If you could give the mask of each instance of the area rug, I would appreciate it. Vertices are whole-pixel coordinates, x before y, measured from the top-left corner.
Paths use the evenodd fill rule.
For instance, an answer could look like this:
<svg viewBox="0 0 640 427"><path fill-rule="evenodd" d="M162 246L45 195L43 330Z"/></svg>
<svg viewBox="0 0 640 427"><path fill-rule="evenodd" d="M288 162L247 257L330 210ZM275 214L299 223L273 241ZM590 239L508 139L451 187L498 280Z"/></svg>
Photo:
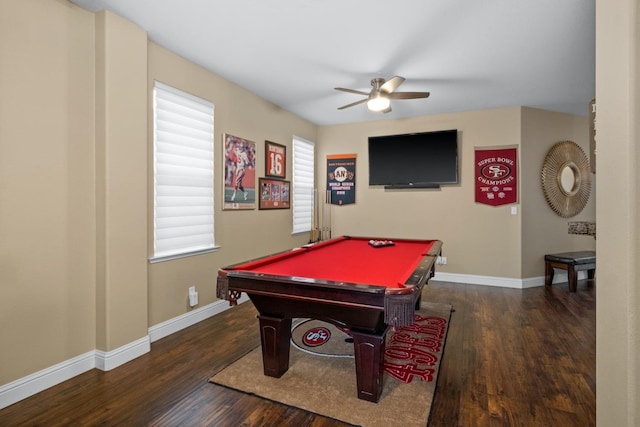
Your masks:
<svg viewBox="0 0 640 427"><path fill-rule="evenodd" d="M342 329L332 324L315 319L295 319L292 325L291 342L292 346L298 350L319 356L336 357L345 357L354 358L354 353L353 338L349 335L347 330Z"/></svg>
<svg viewBox="0 0 640 427"><path fill-rule="evenodd" d="M211 378L210 382L349 423L369 427L384 427L400 425L404 427L418 426L423 427L427 424L436 384L439 367L443 352L452 306L443 304L424 303L417 314L413 325L387 334L384 371L384 388L378 404L357 399L354 357L330 357L326 354L314 354L310 351L300 351L300 343L292 345L289 369L281 378L274 378L263 375L261 348L258 347Z"/></svg>

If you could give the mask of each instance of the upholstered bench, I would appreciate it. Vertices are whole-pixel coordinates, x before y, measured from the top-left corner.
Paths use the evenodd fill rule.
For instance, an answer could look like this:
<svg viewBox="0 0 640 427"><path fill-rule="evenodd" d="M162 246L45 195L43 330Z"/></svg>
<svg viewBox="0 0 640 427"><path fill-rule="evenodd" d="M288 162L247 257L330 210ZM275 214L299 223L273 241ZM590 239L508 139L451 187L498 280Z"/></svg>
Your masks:
<svg viewBox="0 0 640 427"><path fill-rule="evenodd" d="M552 285L555 268L568 271L568 278L569 290L576 293L577 285L577 272L587 270L588 280L593 280L595 276L596 260L596 256L595 251L578 251L574 252L569 252L545 255L545 285L550 286Z"/></svg>

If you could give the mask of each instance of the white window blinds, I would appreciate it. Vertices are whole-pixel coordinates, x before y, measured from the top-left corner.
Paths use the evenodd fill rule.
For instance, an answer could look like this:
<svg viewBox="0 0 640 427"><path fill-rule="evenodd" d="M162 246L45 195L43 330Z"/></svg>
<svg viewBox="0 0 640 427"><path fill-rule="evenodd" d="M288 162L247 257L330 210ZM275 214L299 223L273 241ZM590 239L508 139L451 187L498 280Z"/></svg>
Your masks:
<svg viewBox="0 0 640 427"><path fill-rule="evenodd" d="M314 203L314 184L315 166L314 143L295 137L293 140L293 191L292 195L293 225L293 233L307 232L311 231L312 227Z"/></svg>
<svg viewBox="0 0 640 427"><path fill-rule="evenodd" d="M159 260L212 250L214 246L214 172L213 145L214 137L213 104L159 82L154 82L154 259Z"/></svg>

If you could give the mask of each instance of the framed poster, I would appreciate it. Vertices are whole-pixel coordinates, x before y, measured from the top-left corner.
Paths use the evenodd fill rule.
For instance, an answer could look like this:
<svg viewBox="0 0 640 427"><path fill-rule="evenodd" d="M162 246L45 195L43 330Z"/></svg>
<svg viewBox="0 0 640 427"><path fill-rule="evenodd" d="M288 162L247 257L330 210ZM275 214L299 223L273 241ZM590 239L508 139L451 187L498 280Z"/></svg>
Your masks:
<svg viewBox="0 0 640 427"><path fill-rule="evenodd" d="M590 169L592 173L596 173L596 102L594 98L589 104L589 151Z"/></svg>
<svg viewBox="0 0 640 427"><path fill-rule="evenodd" d="M269 141L265 141L265 176L275 178L286 179L286 146Z"/></svg>
<svg viewBox="0 0 640 427"><path fill-rule="evenodd" d="M224 161L223 194L223 209L230 210L255 209L256 193L256 175L255 171L256 143L234 136L225 133L223 136L223 157Z"/></svg>
<svg viewBox="0 0 640 427"><path fill-rule="evenodd" d="M260 192L259 205L259 209L290 209L290 181L270 179L266 178L259 178L259 186Z"/></svg>

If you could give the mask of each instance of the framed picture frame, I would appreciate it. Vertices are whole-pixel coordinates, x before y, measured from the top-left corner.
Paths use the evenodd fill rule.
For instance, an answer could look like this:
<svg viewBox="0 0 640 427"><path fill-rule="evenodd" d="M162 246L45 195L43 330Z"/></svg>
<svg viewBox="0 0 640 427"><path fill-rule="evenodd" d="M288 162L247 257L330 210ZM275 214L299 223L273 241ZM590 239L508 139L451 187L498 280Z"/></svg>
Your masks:
<svg viewBox="0 0 640 427"><path fill-rule="evenodd" d="M290 209L290 181L275 179L263 178L259 178L259 210L270 209Z"/></svg>
<svg viewBox="0 0 640 427"><path fill-rule="evenodd" d="M590 169L591 173L596 173L596 100L594 99L589 102L589 153Z"/></svg>
<svg viewBox="0 0 640 427"><path fill-rule="evenodd" d="M265 140L265 177L284 179L286 178L286 146Z"/></svg>
<svg viewBox="0 0 640 427"><path fill-rule="evenodd" d="M256 201L256 170L255 166L256 154L256 144L254 142L225 133L223 135L223 156L224 162L223 175L223 210L242 210L255 209Z"/></svg>

